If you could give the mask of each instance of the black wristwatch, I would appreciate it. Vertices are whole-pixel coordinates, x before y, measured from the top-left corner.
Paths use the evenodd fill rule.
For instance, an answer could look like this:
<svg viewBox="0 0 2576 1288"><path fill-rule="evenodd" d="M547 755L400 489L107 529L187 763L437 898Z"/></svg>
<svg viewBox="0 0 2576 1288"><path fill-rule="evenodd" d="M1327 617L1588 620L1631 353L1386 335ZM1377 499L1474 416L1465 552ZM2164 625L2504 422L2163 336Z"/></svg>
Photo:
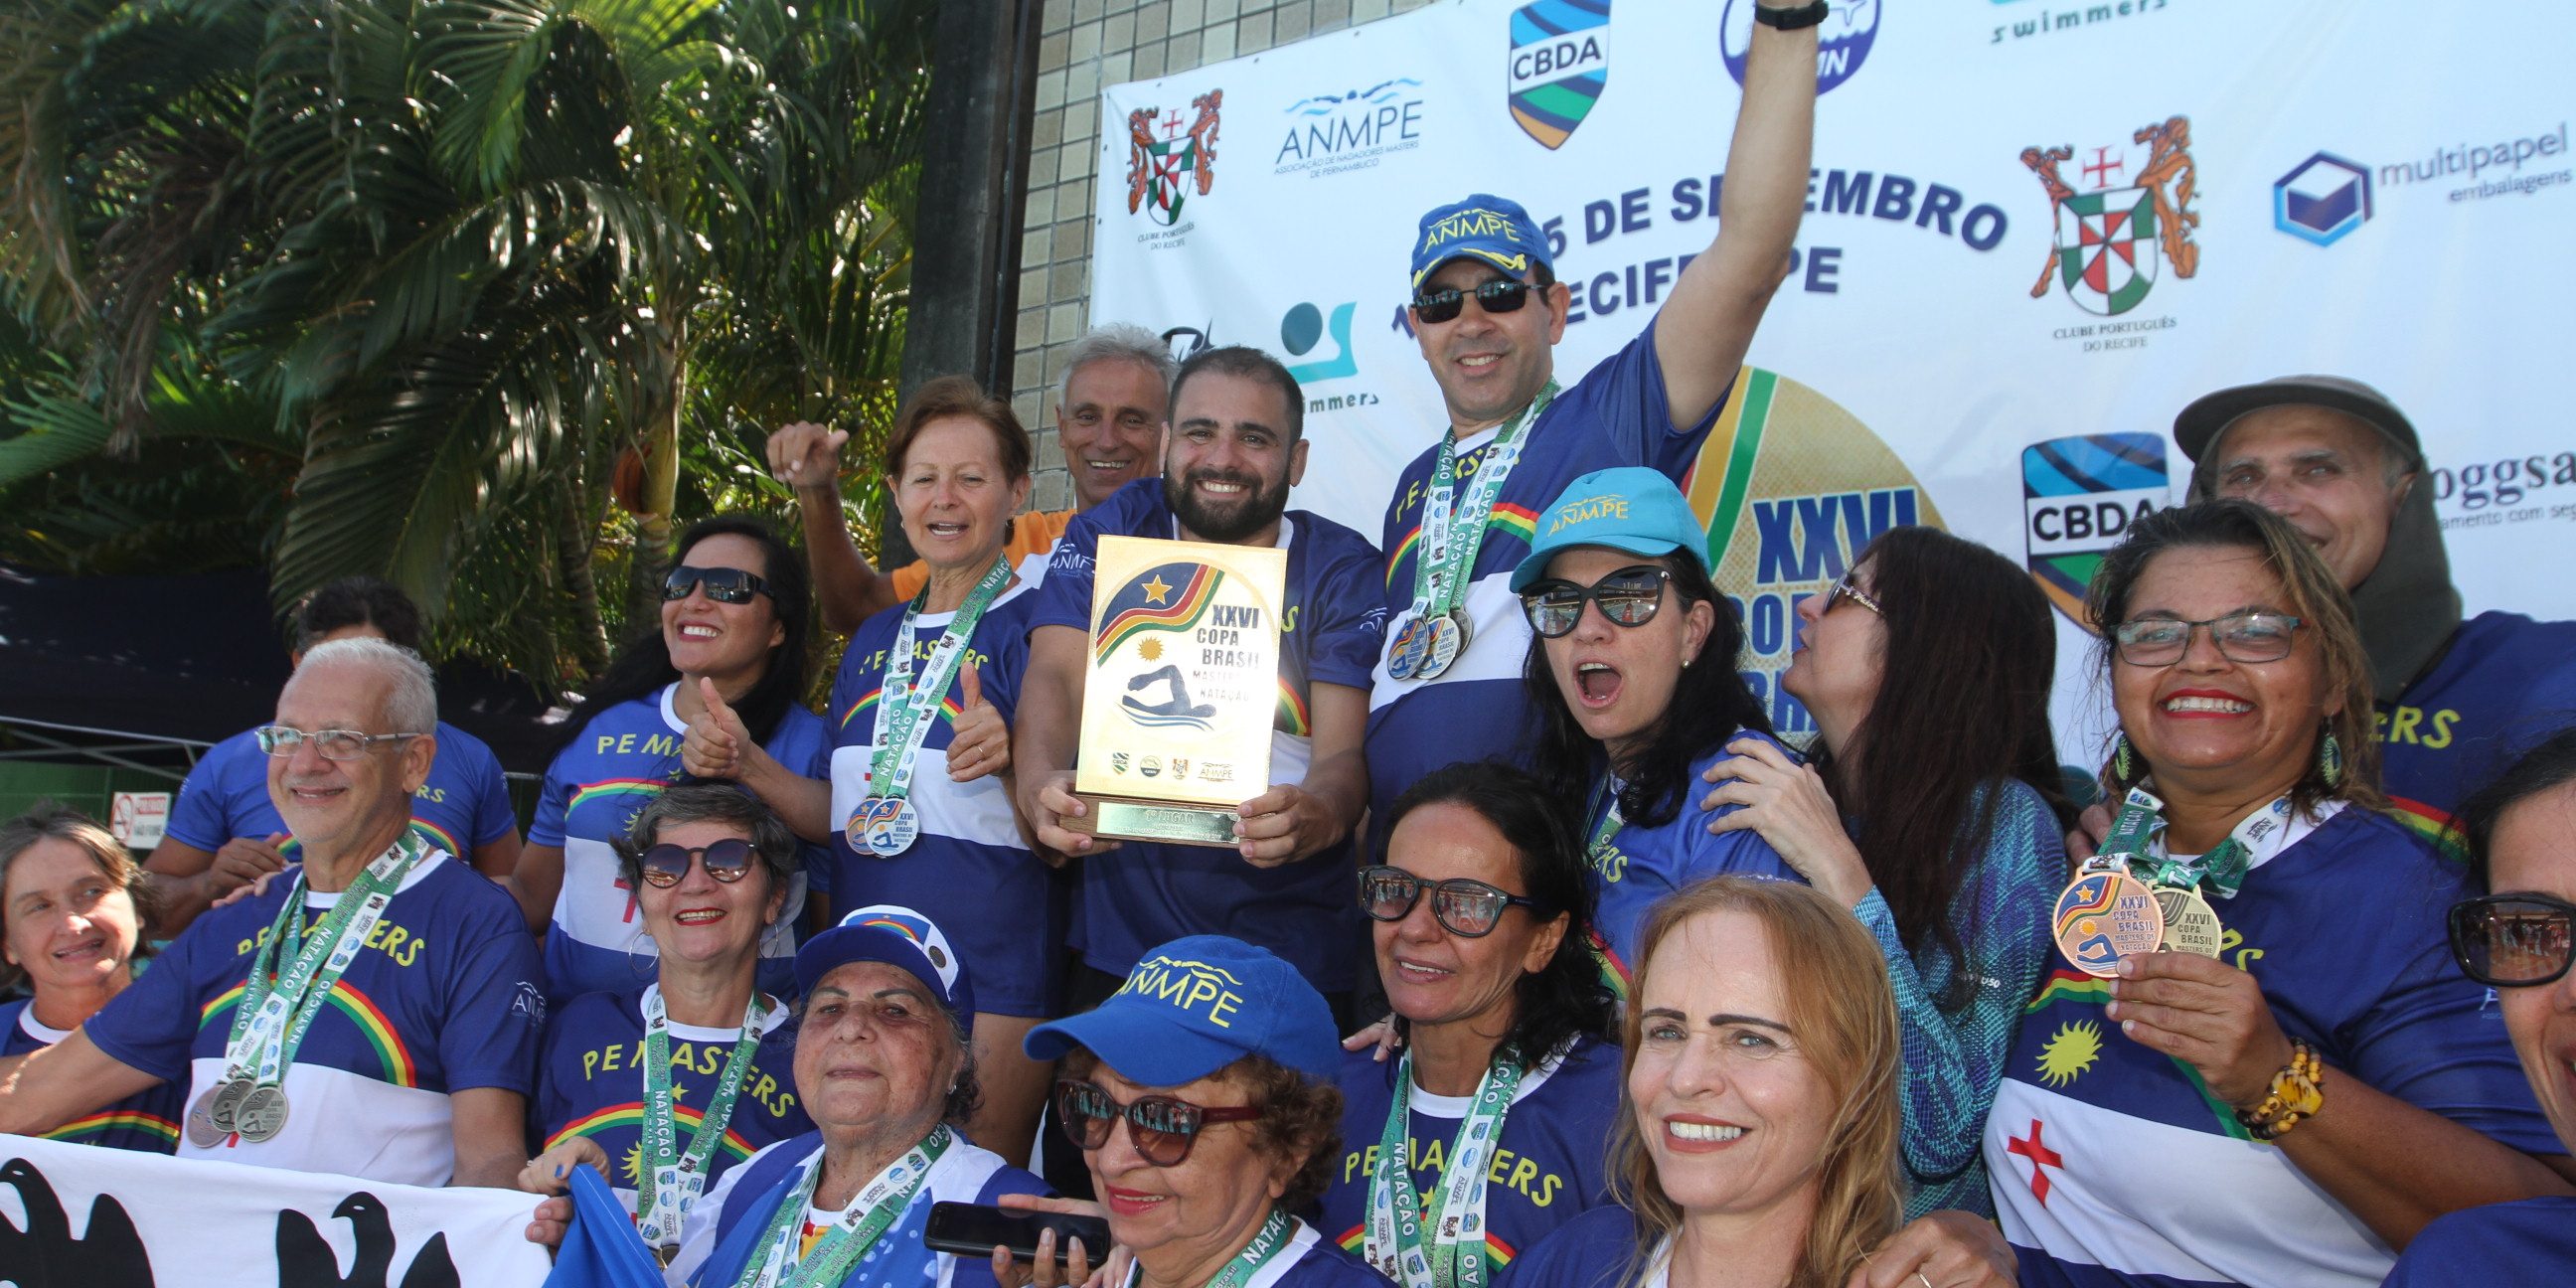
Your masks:
<svg viewBox="0 0 2576 1288"><path fill-rule="evenodd" d="M1792 31L1820 25L1832 11L1828 0L1813 0L1808 5L1794 8L1779 8L1756 4L1753 9L1753 17L1756 22L1784 31Z"/></svg>

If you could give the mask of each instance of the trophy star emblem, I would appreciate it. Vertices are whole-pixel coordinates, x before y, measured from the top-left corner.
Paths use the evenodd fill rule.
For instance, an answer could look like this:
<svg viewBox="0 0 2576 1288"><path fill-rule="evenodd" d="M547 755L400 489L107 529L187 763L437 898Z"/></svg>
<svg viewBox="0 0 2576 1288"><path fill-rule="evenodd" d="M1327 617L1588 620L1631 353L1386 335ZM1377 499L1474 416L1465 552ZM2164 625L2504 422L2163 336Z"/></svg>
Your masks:
<svg viewBox="0 0 2576 1288"><path fill-rule="evenodd" d="M1161 580L1158 574L1143 585L1149 603L1158 604L1167 604L1171 586Z"/></svg>

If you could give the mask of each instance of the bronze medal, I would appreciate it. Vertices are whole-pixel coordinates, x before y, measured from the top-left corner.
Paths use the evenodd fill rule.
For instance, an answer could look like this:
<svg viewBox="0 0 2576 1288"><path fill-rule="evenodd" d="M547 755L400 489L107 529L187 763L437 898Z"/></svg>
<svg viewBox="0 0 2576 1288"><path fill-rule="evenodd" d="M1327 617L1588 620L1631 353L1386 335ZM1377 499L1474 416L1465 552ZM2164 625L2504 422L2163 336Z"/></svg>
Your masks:
<svg viewBox="0 0 2576 1288"><path fill-rule="evenodd" d="M2157 886L2153 893L2164 921L2159 950L2192 953L2214 959L2220 955L2223 926L2209 903L2194 887Z"/></svg>
<svg viewBox="0 0 2576 1288"><path fill-rule="evenodd" d="M235 1129L246 1142L259 1143L275 1138L287 1120L288 1105L281 1088L263 1084L255 1088L244 1098L235 1112Z"/></svg>
<svg viewBox="0 0 2576 1288"><path fill-rule="evenodd" d="M2164 931L2164 916L2150 887L2124 872L2100 871L2080 876L2058 898L2053 917L2053 936L2067 962L2090 975L2106 978L2116 974L2120 958L2158 950Z"/></svg>

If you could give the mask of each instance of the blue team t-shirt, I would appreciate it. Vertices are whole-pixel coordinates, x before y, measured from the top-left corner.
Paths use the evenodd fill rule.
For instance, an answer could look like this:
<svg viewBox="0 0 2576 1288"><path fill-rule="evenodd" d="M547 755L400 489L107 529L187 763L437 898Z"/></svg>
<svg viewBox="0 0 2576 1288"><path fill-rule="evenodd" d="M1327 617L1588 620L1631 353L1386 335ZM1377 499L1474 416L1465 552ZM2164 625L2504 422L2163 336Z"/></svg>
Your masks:
<svg viewBox="0 0 2576 1288"><path fill-rule="evenodd" d="M621 994L587 994L553 1010L542 1043L530 1120L541 1149L551 1149L578 1135L597 1142L610 1161L609 1179L631 1214L646 1164L642 1152L645 1042L644 997L658 985ZM814 1129L796 1094L792 1070L796 1030L785 1005L773 999L720 1144L710 1153L707 1174L710 1182L767 1145ZM685 1151L729 1066L741 1035L740 1029L710 1029L671 1023L669 1052L679 1146Z"/></svg>
<svg viewBox="0 0 2576 1288"><path fill-rule="evenodd" d="M449 855L433 854L408 875L307 1032L282 1087L291 1107L279 1135L258 1144L230 1137L207 1149L182 1138L177 1154L298 1170L335 1172L406 1184L442 1186L454 1168L450 1093L480 1087L528 1094L544 1015L534 946L514 898ZM211 910L195 921L138 979L87 1022L83 1029L102 1052L124 1064L200 1095L221 1079L233 1019L256 954L295 882L277 882L267 893ZM340 896L308 893L308 935Z"/></svg>
<svg viewBox="0 0 2576 1288"><path fill-rule="evenodd" d="M1712 835L1707 828L1712 821L1743 807L1731 805L1707 812L1698 807L1706 786L1701 777L1710 766L1735 758L1724 746L1741 738L1756 738L1795 757L1795 753L1768 737L1740 729L1690 766L1682 803L1673 820L1649 829L1627 822L1613 835L1607 854L1587 856L1597 900L1595 920L1596 949L1602 954L1606 980L1624 1000L1637 965L1636 954L1645 916L1656 902L1681 888L1712 877L1734 875L1805 881L1756 831L1748 829ZM1596 834L1611 805L1611 787L1597 783L1586 808L1583 837L1587 840Z"/></svg>
<svg viewBox="0 0 2576 1288"><path fill-rule="evenodd" d="M982 696L1011 724L1028 659L1025 618L1034 596L1028 583L1018 583L998 597L979 621L937 710L914 770L908 793L921 818L921 835L901 854L885 859L851 846L846 823L867 797L884 675L907 606L898 605L869 618L852 635L830 698L833 843L827 885L835 911L892 903L921 911L941 927L970 970L978 1010L988 1013L1032 1017L1054 1015L1066 913L1060 887L1022 839L1004 778L994 773L962 785L949 779L946 754L963 706L963 678L969 665L979 669ZM954 613L926 614L916 623L914 674L916 682Z"/></svg>
<svg viewBox="0 0 2576 1288"><path fill-rule="evenodd" d="M1662 369L1654 348L1655 322L1650 322L1631 342L1559 393L1526 432L1526 444L1493 506L1459 611L1471 620L1468 644L1450 668L1434 680L1394 680L1386 671L1383 650L1373 661L1370 717L1366 747L1372 800L1380 806L1373 832L1376 852L1383 853L1385 807L1425 774L1458 760L1525 753L1538 715L1522 685L1522 670L1532 633L1508 578L1529 550L1537 518L1578 476L1615 466L1648 466L1679 480L1690 468L1724 404L1690 427L1673 429ZM1381 535L1386 564L1378 588L1390 619L1411 609L1424 502L1434 469L1437 446L1424 451L1400 473ZM1489 429L1458 443L1459 495L1481 465L1497 431Z"/></svg>
<svg viewBox="0 0 2576 1288"><path fill-rule="evenodd" d="M932 1252L923 1241L929 1213L938 1201L992 1205L1004 1194L1052 1195L1044 1180L965 1140L961 1133L931 1166L917 1195L843 1282L843 1288L996 1288L987 1259ZM671 1269L672 1281L707 1288L732 1288L764 1250L759 1244L782 1204L791 1200L807 1168L820 1166L822 1146L820 1132L809 1132L763 1149L746 1165L713 1182L689 1217L680 1254ZM810 1252L826 1222L809 1207L803 1235L804 1252Z"/></svg>
<svg viewBox="0 0 2576 1288"><path fill-rule="evenodd" d="M2539 622L2517 614L2490 611L2459 626L2435 666L2393 700L2380 701L2377 713L2385 789L2409 826L2439 845L2452 840L2444 835L2455 811L2469 794L2501 773L2516 756L2576 721L2576 622Z"/></svg>
<svg viewBox="0 0 2576 1288"><path fill-rule="evenodd" d="M413 828L430 845L470 861L474 849L500 839L517 826L501 767L486 743L442 720L436 726L437 751L428 779L414 795ZM260 839L289 831L269 796L266 780L269 757L259 749L254 731L247 730L212 746L184 781L167 822L168 837L210 854L235 838ZM291 836L280 848L291 861L300 850Z"/></svg>
<svg viewBox="0 0 2576 1288"><path fill-rule="evenodd" d="M2428 1224L2409 1244L2385 1281L2385 1288L2557 1288L2576 1281L2576 1197L2553 1196L2475 1207L2450 1213Z"/></svg>
<svg viewBox="0 0 2576 1288"><path fill-rule="evenodd" d="M1986 1128L1984 1146L2003 1230L2020 1257L2022 1283L2050 1285L2377 1284L2390 1268L2391 1254L2272 1145L2253 1142L2187 1065L2130 1040L2104 1014L2109 984L2059 964L2026 1011ZM2236 896L2210 900L2223 924L2221 960L2251 973L2286 1034L2312 1042L2326 1065L2329 1106L2338 1078L2357 1082L2533 1154L2563 1153L2525 1081L2490 991L2463 978L2446 949L2445 910L2464 893L2462 873L2388 815L2346 807L2324 819L2294 818L2285 846L2257 864Z"/></svg>
<svg viewBox="0 0 2576 1288"><path fill-rule="evenodd" d="M1526 1073L1505 1120L1488 1173L1485 1216L1488 1265L1497 1273L1531 1250L1543 1237L1585 1211L1612 1201L1608 1191L1607 1154L1621 1103L1621 1054L1617 1045L1581 1038L1563 1054ZM1338 1083L1344 1098L1340 1158L1321 1202L1324 1229L1342 1250L1364 1258L1370 1189L1396 1084L1397 1060L1378 1061L1367 1051L1346 1053ZM1434 1096L1416 1087L1410 1099L1408 1162L1417 1195L1434 1204L1447 1174L1447 1158L1473 1097Z"/></svg>
<svg viewBox="0 0 2576 1288"><path fill-rule="evenodd" d="M1122 976L1153 946L1193 934L1227 934L1268 949L1288 961L1322 992L1343 992L1355 987L1364 957L1349 843L1273 868L1254 867L1229 848L1127 842L1112 852L1083 856L1080 939L1084 960L1095 969ZM1331 683L1366 692L1382 635L1383 609L1375 585L1377 554L1357 532L1300 509L1284 515L1280 539L1287 553L1285 606L1270 774L1272 784L1301 782L1310 764L1312 685ZM1089 630L1098 541L1103 534L1172 539L1179 529L1157 478L1132 481L1099 505L1075 517L1059 542L1028 619L1029 629L1053 625Z"/></svg>
<svg viewBox="0 0 2576 1288"><path fill-rule="evenodd" d="M1593 1208L1558 1227L1515 1263L1507 1274L1495 1282L1495 1288L1608 1288L1637 1283L1654 1257L1654 1251L1638 1247L1639 1233L1634 1214L1624 1206L1611 1204Z"/></svg>
<svg viewBox="0 0 2576 1288"><path fill-rule="evenodd" d="M158 1154L172 1154L177 1147L187 1088L182 1083L166 1082L39 1134L43 1138ZM29 998L0 1004L0 1057L19 1057L52 1046L68 1036L70 1031L49 1028L36 1018Z"/></svg>
<svg viewBox="0 0 2576 1288"><path fill-rule="evenodd" d="M612 846L646 803L683 775L679 752L688 727L674 711L676 684L600 712L558 753L546 772L527 840L531 844L563 849L562 881L543 949L548 998L560 1001L591 992L625 992L656 978L656 952ZM809 778L826 778L831 744L828 729L819 717L800 706L790 706L763 745L768 754L786 768ZM791 882L788 900L775 927L763 942L762 988L784 996L792 989L795 930L810 872L822 869L826 852L818 845L800 846L803 871Z"/></svg>

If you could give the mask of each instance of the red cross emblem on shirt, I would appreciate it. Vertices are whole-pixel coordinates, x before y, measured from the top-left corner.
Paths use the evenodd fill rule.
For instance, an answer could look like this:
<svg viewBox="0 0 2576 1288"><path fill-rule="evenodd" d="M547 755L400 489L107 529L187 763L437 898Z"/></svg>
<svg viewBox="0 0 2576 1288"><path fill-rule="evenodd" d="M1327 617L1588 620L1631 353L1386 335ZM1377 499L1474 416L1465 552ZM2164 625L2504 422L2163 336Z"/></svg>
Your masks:
<svg viewBox="0 0 2576 1288"><path fill-rule="evenodd" d="M2028 1139L2008 1136L2007 1152L2028 1157L2033 1163L2031 1186L2034 1195L2044 1208L2052 1183L2044 1170L2049 1166L2063 1167L2063 1156L2046 1146L2042 1140L2043 1123L2035 1118L2031 1122Z"/></svg>

